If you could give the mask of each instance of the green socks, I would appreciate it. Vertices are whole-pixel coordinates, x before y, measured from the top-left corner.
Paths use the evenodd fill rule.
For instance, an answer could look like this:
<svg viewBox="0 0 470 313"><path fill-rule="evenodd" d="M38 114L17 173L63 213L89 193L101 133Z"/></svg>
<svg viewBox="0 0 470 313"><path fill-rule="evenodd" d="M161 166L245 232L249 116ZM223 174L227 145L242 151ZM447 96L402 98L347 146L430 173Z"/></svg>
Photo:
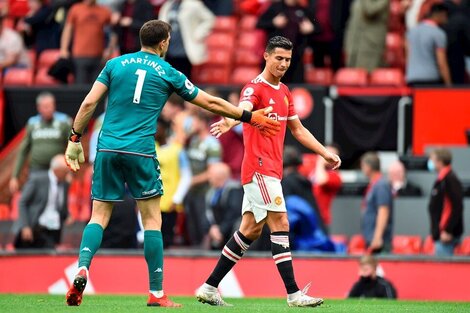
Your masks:
<svg viewBox="0 0 470 313"><path fill-rule="evenodd" d="M145 230L144 233L144 253L148 268L149 274L149 291L159 291L163 290L162 286L163 276L163 245L162 234L160 231L152 230Z"/></svg>
<svg viewBox="0 0 470 313"><path fill-rule="evenodd" d="M101 225L94 223L87 225L84 229L80 247L79 257L79 261L78 268L83 266L89 269L93 256L94 256L101 244L103 233L103 229Z"/></svg>

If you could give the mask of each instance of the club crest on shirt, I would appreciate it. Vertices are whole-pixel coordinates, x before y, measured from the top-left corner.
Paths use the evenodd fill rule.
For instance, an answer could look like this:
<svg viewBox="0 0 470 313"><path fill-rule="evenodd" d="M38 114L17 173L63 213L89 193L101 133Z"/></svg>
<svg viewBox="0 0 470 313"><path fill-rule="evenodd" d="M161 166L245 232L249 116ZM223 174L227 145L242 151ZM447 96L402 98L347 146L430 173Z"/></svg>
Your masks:
<svg viewBox="0 0 470 313"><path fill-rule="evenodd" d="M284 101L287 107L289 105L289 101L287 96L285 96L284 99Z"/></svg>
<svg viewBox="0 0 470 313"><path fill-rule="evenodd" d="M275 199L275 203L278 207L279 206L282 204L282 198L279 196L278 195Z"/></svg>

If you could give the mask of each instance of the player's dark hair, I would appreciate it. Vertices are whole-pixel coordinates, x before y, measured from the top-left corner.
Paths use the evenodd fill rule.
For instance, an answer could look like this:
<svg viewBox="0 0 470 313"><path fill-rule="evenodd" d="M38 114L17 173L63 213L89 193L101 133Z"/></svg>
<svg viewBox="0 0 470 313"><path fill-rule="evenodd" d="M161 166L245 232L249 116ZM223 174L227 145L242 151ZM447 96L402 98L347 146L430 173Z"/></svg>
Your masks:
<svg viewBox="0 0 470 313"><path fill-rule="evenodd" d="M431 6L428 16L433 16L434 14L445 13L449 14L449 7L444 3L436 3Z"/></svg>
<svg viewBox="0 0 470 313"><path fill-rule="evenodd" d="M380 160L376 152L367 152L362 156L361 161L362 162L368 165L372 170L376 172L380 171Z"/></svg>
<svg viewBox="0 0 470 313"><path fill-rule="evenodd" d="M270 38L266 46L266 50L264 50L268 53L272 53L276 48L281 48L287 50L291 50L293 49L293 45L291 41L285 37L281 36L277 36Z"/></svg>
<svg viewBox="0 0 470 313"><path fill-rule="evenodd" d="M151 20L143 24L140 30L139 35L140 41L142 46L149 47L153 47L157 45L164 40L168 38L170 33L172 29L170 24L160 20Z"/></svg>

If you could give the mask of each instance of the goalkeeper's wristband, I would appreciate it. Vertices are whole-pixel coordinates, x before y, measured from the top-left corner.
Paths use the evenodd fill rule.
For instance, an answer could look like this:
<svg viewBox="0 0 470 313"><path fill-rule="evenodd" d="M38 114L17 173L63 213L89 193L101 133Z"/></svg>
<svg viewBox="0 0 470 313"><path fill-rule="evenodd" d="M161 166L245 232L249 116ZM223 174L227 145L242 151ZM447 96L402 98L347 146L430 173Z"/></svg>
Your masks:
<svg viewBox="0 0 470 313"><path fill-rule="evenodd" d="M72 129L69 136L69 140L75 143L81 142L80 141L82 134L78 133L72 128Z"/></svg>
<svg viewBox="0 0 470 313"><path fill-rule="evenodd" d="M241 122L250 123L252 116L252 112L245 110L243 110L241 117L239 119Z"/></svg>

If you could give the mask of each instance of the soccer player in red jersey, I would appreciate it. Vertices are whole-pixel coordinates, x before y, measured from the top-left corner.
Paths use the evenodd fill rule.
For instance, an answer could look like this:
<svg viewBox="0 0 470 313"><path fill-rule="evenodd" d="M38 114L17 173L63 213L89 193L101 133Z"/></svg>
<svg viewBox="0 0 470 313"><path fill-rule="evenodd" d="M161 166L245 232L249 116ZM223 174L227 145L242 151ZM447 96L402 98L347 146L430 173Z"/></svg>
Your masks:
<svg viewBox="0 0 470 313"><path fill-rule="evenodd" d="M248 111L262 109L268 110L271 118L280 122L281 130L277 135L270 137L263 136L261 132L252 126L244 125L243 132L245 150L242 166L242 181L244 192L241 226L223 248L219 261L208 279L196 292L196 296L200 302L221 306L229 305L221 298L217 288L222 279L241 258L252 242L260 236L264 224L269 225L272 254L287 291L287 302L289 306L300 307L314 307L322 304L324 300L306 295L307 289L300 291L295 281L289 244L289 225L286 208L281 186L283 160L282 160L285 132L287 126L295 138L306 147L318 154L334 169L340 167L341 161L339 157L326 149L302 124L295 112L291 94L287 86L279 82L290 66L293 45L286 37L276 36L268 41L264 55L266 65L262 73L245 86L241 93L239 106ZM211 133L218 137L240 122L227 118L211 125Z"/></svg>

